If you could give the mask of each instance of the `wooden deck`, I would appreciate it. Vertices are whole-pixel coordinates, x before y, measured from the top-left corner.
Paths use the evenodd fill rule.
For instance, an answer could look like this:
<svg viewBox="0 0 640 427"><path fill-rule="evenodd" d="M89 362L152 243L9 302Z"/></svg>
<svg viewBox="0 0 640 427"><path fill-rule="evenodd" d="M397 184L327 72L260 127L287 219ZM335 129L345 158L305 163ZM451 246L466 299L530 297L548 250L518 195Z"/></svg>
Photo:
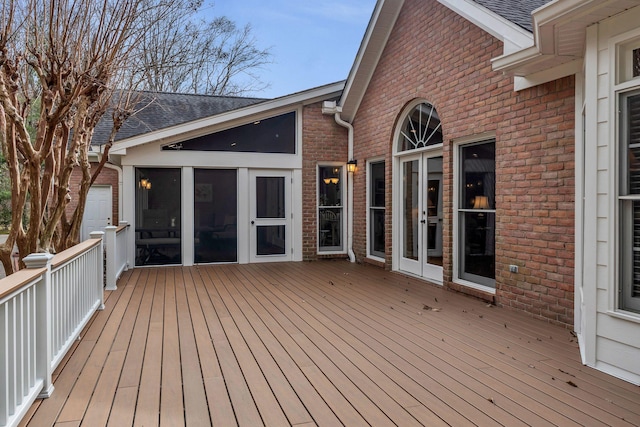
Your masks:
<svg viewBox="0 0 640 427"><path fill-rule="evenodd" d="M118 290L108 293L105 310L97 314L56 373L52 398L36 402L22 425L32 426L250 426L445 426L510 426L627 426L640 425L640 388L585 367L580 364L577 343L571 332L395 273L341 261L325 261L309 263L266 264L135 269L127 272L118 283Z"/></svg>

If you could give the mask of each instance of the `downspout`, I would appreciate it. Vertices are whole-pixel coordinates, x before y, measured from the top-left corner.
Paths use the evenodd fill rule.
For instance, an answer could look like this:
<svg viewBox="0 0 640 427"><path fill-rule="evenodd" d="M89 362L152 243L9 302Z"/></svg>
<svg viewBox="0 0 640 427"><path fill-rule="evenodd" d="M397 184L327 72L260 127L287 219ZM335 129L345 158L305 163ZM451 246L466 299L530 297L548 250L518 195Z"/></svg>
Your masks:
<svg viewBox="0 0 640 427"><path fill-rule="evenodd" d="M353 173L348 172L348 177L347 182L348 186L347 205L347 251L350 262L355 263L356 259L353 249L353 190ZM323 114L333 114L336 122L339 126L345 127L348 131L348 160L353 159L353 137L354 131L353 127L350 123L343 120L340 116L342 110L341 106L337 106L335 101L325 101L322 110Z"/></svg>

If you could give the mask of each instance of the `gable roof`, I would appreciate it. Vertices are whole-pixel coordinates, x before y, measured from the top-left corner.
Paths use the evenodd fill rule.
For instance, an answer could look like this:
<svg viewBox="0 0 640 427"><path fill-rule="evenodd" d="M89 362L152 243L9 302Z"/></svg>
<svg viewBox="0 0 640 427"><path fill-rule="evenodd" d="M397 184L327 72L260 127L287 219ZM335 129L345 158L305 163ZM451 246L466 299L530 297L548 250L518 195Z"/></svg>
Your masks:
<svg viewBox="0 0 640 427"><path fill-rule="evenodd" d="M127 119L117 134L115 140L119 141L162 129L216 115L266 101L266 99L260 98L202 95L156 92L140 92L140 97L136 104L137 112ZM91 145L102 145L106 143L113 125L112 115L108 111L96 126Z"/></svg>
<svg viewBox="0 0 640 427"><path fill-rule="evenodd" d="M503 42L505 53L516 51L520 50L533 44L532 23L531 11L551 0L436 0L443 5ZM378 0L375 7L358 52L348 77L340 104L342 111L342 118L348 122L352 122L363 98L373 74L404 3L404 0Z"/></svg>
<svg viewBox="0 0 640 427"><path fill-rule="evenodd" d="M340 97L344 87L344 81L329 84L269 100L264 100L253 98L254 102L238 108L230 109L189 121L180 120L180 123L165 126L152 130L148 130L129 137L118 139L110 151L110 155L126 155L127 149L150 143L161 141L163 145L179 142L194 138L231 127L242 125L254 120L259 120L292 111L303 106L326 100L334 100Z"/></svg>

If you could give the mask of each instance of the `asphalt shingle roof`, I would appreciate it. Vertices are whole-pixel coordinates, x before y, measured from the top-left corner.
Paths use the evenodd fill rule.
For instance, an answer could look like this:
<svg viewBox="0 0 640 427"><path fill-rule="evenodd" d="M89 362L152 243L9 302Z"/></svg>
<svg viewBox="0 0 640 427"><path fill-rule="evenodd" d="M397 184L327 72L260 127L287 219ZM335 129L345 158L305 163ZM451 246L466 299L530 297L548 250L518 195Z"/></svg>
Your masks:
<svg viewBox="0 0 640 427"><path fill-rule="evenodd" d="M553 0L472 0L476 3L484 7L510 21L532 33L533 33L531 12L536 9L552 1Z"/></svg>
<svg viewBox="0 0 640 427"><path fill-rule="evenodd" d="M168 93L162 93L142 92L138 105L142 108L125 122L116 136L116 141L125 139L161 129L216 115L265 101L263 98L254 98ZM101 145L107 142L113 124L111 114L107 111L96 127L92 141L92 145Z"/></svg>

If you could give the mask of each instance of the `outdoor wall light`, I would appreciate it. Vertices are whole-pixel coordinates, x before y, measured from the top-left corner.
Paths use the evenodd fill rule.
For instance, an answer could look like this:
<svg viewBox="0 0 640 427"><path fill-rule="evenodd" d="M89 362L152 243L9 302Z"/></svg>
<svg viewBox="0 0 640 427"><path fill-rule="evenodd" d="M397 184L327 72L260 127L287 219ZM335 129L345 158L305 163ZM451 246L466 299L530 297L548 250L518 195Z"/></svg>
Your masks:
<svg viewBox="0 0 640 427"><path fill-rule="evenodd" d="M352 159L347 162L347 170L349 173L353 173L356 171L357 165L357 160Z"/></svg>

